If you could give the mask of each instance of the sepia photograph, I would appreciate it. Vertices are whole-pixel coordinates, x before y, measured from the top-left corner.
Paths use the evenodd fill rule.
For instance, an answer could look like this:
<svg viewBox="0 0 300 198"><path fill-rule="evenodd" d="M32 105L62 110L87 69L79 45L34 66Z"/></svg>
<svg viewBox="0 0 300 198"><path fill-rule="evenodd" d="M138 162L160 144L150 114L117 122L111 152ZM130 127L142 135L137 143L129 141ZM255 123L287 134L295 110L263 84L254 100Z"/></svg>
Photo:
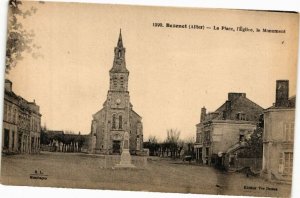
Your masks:
<svg viewBox="0 0 300 198"><path fill-rule="evenodd" d="M95 3L60 2L8 0L5 61L3 81L3 117L1 139L1 184L11 186L24 186L170 193L267 197L291 197L293 178L295 123L299 34L299 13L294 11L254 10L105 4Z"/></svg>

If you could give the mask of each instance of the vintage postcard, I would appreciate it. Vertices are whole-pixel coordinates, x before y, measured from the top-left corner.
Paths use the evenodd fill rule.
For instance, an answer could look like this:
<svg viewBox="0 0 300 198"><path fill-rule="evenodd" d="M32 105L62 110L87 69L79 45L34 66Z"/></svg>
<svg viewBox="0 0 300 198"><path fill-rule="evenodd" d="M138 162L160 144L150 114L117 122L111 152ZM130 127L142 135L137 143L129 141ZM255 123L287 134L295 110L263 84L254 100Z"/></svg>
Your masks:
<svg viewBox="0 0 300 198"><path fill-rule="evenodd" d="M9 0L5 78L1 150L1 183L7 185L36 186L181 193L276 197L287 197L291 196L293 166L294 140L299 23L299 14L294 12L185 8L54 2Z"/></svg>

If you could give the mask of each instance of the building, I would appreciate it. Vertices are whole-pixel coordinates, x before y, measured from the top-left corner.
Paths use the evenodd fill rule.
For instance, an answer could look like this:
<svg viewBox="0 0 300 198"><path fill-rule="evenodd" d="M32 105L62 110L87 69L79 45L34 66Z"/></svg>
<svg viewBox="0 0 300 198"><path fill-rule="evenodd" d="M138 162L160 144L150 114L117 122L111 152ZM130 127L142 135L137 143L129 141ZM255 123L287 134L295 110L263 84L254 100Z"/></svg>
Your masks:
<svg viewBox="0 0 300 198"><path fill-rule="evenodd" d="M200 163L217 166L223 164L223 157L226 153L229 157L230 162L233 163L236 156L235 151L239 148L245 146L244 141L249 138L256 128L256 125L259 120L260 115L263 113L263 108L258 105L247 98L245 93L228 93L228 100L215 111L210 113L206 113L206 109L204 106L201 110L200 123L196 125L197 130L196 133L196 144L195 142L196 160Z"/></svg>
<svg viewBox="0 0 300 198"><path fill-rule="evenodd" d="M143 133L142 118L133 109L130 99L128 88L128 82L129 72L126 67L125 54L125 49L123 46L121 31L120 33L117 45L114 50L114 57L113 66L109 72L110 78L110 87L107 94L107 98L103 105L102 109L93 115L93 118L91 126L91 147L90 151L93 152L107 154L119 154L121 151L121 143L123 140L124 132L127 131L130 136L130 145L129 147L131 154L138 154L143 148Z"/></svg>
<svg viewBox="0 0 300 198"><path fill-rule="evenodd" d="M296 96L289 98L289 81L285 80L278 80L276 83L276 94L275 103L269 108L265 110L264 115L264 124L263 147L263 165L262 176L270 180L292 181L293 157L294 134L295 112L295 106Z"/></svg>
<svg viewBox="0 0 300 198"><path fill-rule="evenodd" d="M41 115L39 111L39 106L34 103L36 102L29 102L20 96L16 95L12 90L12 82L6 79L5 82L4 105L3 123L2 144L2 153L38 153L40 149Z"/></svg>

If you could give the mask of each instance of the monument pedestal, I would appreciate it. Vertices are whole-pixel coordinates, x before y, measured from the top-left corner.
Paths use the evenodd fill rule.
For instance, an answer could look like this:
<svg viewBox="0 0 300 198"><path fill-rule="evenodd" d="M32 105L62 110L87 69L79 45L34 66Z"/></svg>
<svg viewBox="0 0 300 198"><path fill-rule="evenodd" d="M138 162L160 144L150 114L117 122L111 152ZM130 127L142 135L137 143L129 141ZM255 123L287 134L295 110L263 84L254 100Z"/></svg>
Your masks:
<svg viewBox="0 0 300 198"><path fill-rule="evenodd" d="M131 156L129 152L129 136L128 132L125 132L124 135L122 148L121 159L119 164L115 165L115 168L135 168L135 167L131 162Z"/></svg>
<svg viewBox="0 0 300 198"><path fill-rule="evenodd" d="M131 161L131 156L128 149L123 149L121 156L121 158L120 163L115 165L115 168L135 168L137 167L133 165Z"/></svg>

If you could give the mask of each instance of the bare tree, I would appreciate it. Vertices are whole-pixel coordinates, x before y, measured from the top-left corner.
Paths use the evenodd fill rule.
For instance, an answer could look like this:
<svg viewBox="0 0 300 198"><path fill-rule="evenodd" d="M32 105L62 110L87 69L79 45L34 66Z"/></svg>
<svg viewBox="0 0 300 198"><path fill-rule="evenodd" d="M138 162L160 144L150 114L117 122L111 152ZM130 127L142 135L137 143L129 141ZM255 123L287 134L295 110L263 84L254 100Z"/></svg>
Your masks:
<svg viewBox="0 0 300 198"><path fill-rule="evenodd" d="M180 135L181 132L179 130L175 129L168 129L167 132L167 137L166 141L170 143L178 143Z"/></svg>
<svg viewBox="0 0 300 198"><path fill-rule="evenodd" d="M156 136L152 135L149 135L149 139L148 137L149 142L154 143L158 143L158 138L157 140Z"/></svg>
<svg viewBox="0 0 300 198"><path fill-rule="evenodd" d="M172 158L176 158L178 155L178 146L180 135L181 132L179 130L175 129L168 129L167 132L167 137L165 142L165 146L167 150L167 156L169 151L171 152L171 156Z"/></svg>
<svg viewBox="0 0 300 198"><path fill-rule="evenodd" d="M195 139L194 136L189 136L191 137L187 137L185 140L185 144L186 143L194 144L195 143Z"/></svg>
<svg viewBox="0 0 300 198"><path fill-rule="evenodd" d="M195 138L193 136L189 136L191 137L186 138L184 142L185 142L185 154L190 155L188 156L192 156L193 159L194 157L194 148Z"/></svg>

